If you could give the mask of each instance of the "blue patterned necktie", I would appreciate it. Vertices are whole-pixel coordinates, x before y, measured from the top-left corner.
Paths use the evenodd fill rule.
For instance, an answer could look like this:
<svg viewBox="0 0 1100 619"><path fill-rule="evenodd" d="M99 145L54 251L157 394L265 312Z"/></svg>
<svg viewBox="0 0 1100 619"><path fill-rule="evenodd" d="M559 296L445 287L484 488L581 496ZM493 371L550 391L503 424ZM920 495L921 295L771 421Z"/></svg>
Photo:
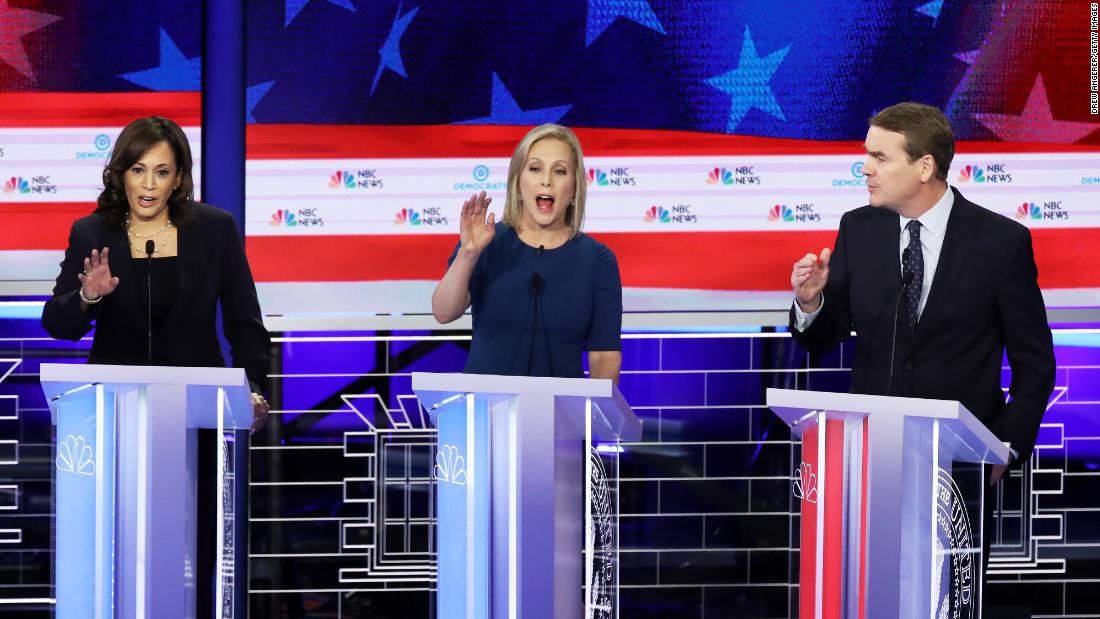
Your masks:
<svg viewBox="0 0 1100 619"><path fill-rule="evenodd" d="M908 333L912 334L917 324L920 298L923 287L924 263L920 239L920 221L912 220L905 226L909 233L909 242L905 254L906 258L903 267L903 272L913 272L913 279L906 293L906 309L905 316Z"/></svg>

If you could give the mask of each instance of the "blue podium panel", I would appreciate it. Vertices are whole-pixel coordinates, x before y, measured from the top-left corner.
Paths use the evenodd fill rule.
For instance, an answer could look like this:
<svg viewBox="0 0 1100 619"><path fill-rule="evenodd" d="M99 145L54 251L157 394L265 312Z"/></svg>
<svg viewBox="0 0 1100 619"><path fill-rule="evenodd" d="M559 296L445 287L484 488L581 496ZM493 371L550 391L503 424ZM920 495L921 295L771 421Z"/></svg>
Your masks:
<svg viewBox="0 0 1100 619"><path fill-rule="evenodd" d="M108 397L102 385L88 385L72 392L57 406L56 492L55 547L58 551L55 566L57 591L67 592L57 597L56 614L57 619L113 618L115 467L115 410L113 397Z"/></svg>
<svg viewBox="0 0 1100 619"><path fill-rule="evenodd" d="M456 574L458 578L440 578L438 589L440 609L450 609L454 616L488 617L490 584L489 503L490 493L485 490L490 482L488 448L490 439L488 403L469 394L455 398L440 407L437 416L439 434L434 470L438 491L438 517L454 523L453 527L439 531L437 548L440 574Z"/></svg>

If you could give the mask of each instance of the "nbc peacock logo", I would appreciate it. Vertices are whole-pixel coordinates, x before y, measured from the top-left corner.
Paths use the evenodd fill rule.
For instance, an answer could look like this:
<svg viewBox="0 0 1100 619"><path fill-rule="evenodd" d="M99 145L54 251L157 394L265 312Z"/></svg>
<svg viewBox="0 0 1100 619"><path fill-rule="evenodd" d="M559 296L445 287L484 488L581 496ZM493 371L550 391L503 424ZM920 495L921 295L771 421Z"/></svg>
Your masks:
<svg viewBox="0 0 1100 619"><path fill-rule="evenodd" d="M777 204L770 209L767 216L768 221L773 221L794 222L794 215L792 209L786 205L781 205Z"/></svg>
<svg viewBox="0 0 1100 619"><path fill-rule="evenodd" d="M598 186L607 186L609 183L608 178L608 174L604 171L597 168L588 169L588 182L593 185Z"/></svg>
<svg viewBox="0 0 1100 619"><path fill-rule="evenodd" d="M671 222L671 218L668 211L664 207L652 206L645 212L644 221L647 223L659 223L666 224Z"/></svg>
<svg viewBox="0 0 1100 619"><path fill-rule="evenodd" d="M278 209L272 216L269 222L270 226L279 226L296 227L298 224L296 215L287 209Z"/></svg>
<svg viewBox="0 0 1100 619"><path fill-rule="evenodd" d="M984 172L980 166L976 166L967 165L961 169L958 179L959 182L965 182L984 183L986 180Z"/></svg>
<svg viewBox="0 0 1100 619"><path fill-rule="evenodd" d="M341 187L350 189L356 187L356 180L355 175L353 172L345 170L339 170L330 176L329 185L332 188L341 188Z"/></svg>
<svg viewBox="0 0 1100 619"><path fill-rule="evenodd" d="M5 182L4 189L4 193L20 193L24 194L32 192L28 181L20 177L12 177Z"/></svg>
<svg viewBox="0 0 1100 619"><path fill-rule="evenodd" d="M420 214L414 209L404 208L397 212L394 221L395 225L411 225L416 226L422 223Z"/></svg>
<svg viewBox="0 0 1100 619"><path fill-rule="evenodd" d="M707 184L714 185L730 185L734 184L733 175L731 171L723 167L715 167L708 173Z"/></svg>
<svg viewBox="0 0 1100 619"><path fill-rule="evenodd" d="M1031 219L1038 220L1043 218L1042 212L1039 206L1034 203L1024 202L1016 209L1016 219Z"/></svg>

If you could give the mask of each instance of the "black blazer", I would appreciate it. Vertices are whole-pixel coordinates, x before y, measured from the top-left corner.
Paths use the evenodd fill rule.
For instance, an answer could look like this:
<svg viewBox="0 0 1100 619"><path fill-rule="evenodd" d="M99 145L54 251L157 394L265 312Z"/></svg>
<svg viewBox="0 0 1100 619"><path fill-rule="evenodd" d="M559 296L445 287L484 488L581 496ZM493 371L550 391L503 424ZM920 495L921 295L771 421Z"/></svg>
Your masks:
<svg viewBox="0 0 1100 619"><path fill-rule="evenodd" d="M255 287L235 221L228 212L202 203L190 203L191 223L178 228L178 287L175 306L171 311L156 343L169 365L210 367L225 366L216 331L216 308L221 302L224 331L235 367L243 367L255 391L266 392L270 339L263 324ZM45 305L41 323L53 338L77 341L95 325L95 333L88 363L140 365L147 363L146 308L135 287L131 255L125 230L109 226L98 214L92 214L76 221L71 229L68 247L51 298ZM83 271L83 259L102 247L108 247L111 272L120 279L117 289L85 314L81 310L78 274Z"/></svg>
<svg viewBox="0 0 1100 619"><path fill-rule="evenodd" d="M1010 441L1022 461L1029 458L1054 385L1055 365L1052 338L1039 286L1029 230L1021 224L971 203L954 188L954 202L939 260L927 301L911 339L899 327L893 364L894 372L890 395L958 400L1003 441ZM842 216L824 295L824 308L804 333L796 330L794 307L789 314L792 336L811 352L826 352L848 337L853 328L858 336L852 370L852 393L886 394L891 365L890 352L896 304L902 287L899 245L900 233L899 215L888 210L864 206ZM1011 371L1010 401L1006 404L1001 385L1002 358L1006 350Z"/></svg>

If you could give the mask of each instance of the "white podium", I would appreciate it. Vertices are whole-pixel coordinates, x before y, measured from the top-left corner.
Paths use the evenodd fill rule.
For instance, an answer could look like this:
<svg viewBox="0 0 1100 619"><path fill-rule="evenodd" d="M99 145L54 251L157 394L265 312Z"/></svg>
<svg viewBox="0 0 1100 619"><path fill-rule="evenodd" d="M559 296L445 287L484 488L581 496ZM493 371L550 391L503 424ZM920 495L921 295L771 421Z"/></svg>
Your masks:
<svg viewBox="0 0 1100 619"><path fill-rule="evenodd" d="M823 617L933 619L944 617L973 619L981 617L983 514L986 484L982 463L1006 463L1009 450L959 402L951 401L839 393L767 389L767 404L802 440L802 459L795 471L793 489L801 504L800 618Z"/></svg>
<svg viewBox="0 0 1100 619"><path fill-rule="evenodd" d="M437 487L438 618L560 619L617 617L618 471L619 442L640 440L641 424L610 380L413 373L412 387L438 428L438 446L434 471Z"/></svg>
<svg viewBox="0 0 1100 619"><path fill-rule="evenodd" d="M59 364L41 364L41 381L56 428L55 570L56 618L63 619L162 617L195 618L197 573L196 534L197 428L216 429L221 440L217 454L218 488L216 538L215 618L246 617L247 512L237 508L247 498L247 475L234 472L247 470L247 433L252 421L249 384L242 369Z"/></svg>

